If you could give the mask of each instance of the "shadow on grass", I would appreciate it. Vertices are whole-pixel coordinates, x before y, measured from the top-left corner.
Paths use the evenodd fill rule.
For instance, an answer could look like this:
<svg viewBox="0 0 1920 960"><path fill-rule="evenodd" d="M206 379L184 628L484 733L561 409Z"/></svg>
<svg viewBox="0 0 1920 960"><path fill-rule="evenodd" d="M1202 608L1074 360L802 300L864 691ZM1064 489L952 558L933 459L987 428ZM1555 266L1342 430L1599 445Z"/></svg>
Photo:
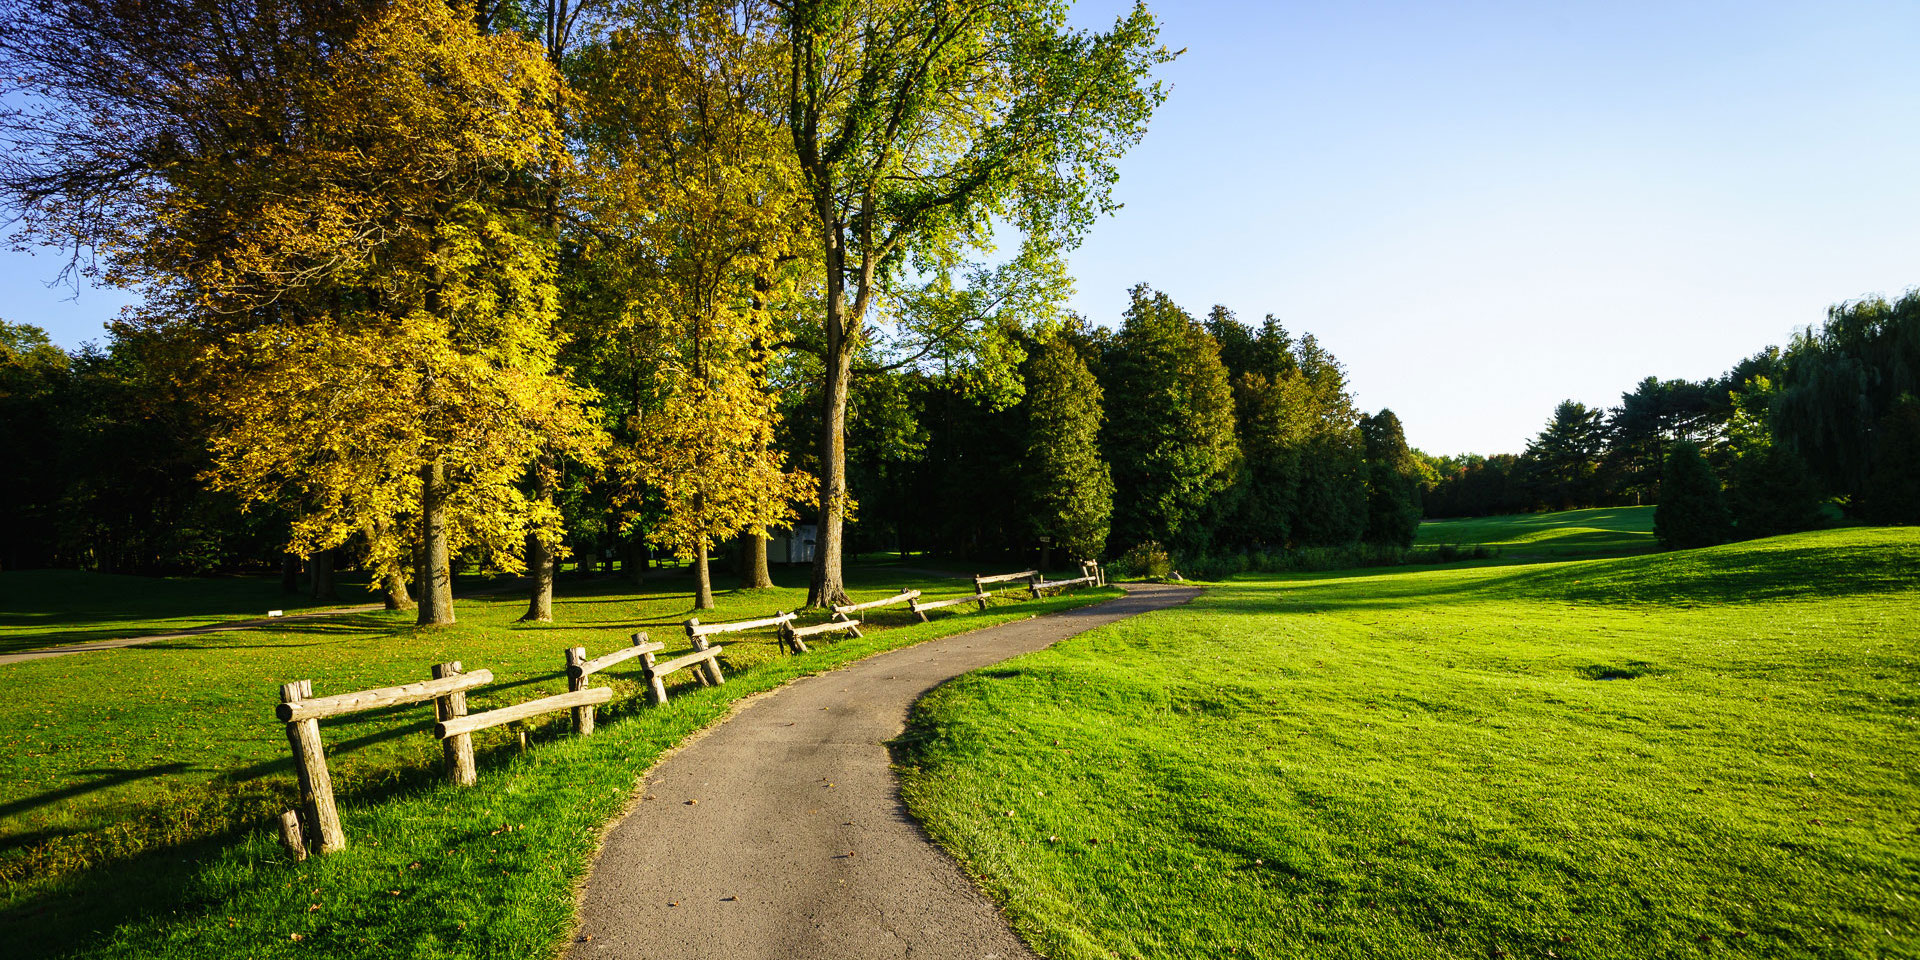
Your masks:
<svg viewBox="0 0 1920 960"><path fill-rule="evenodd" d="M75 775L95 777L90 780L29 797L25 797L0 805L0 821L35 809L137 780L187 772L194 769L193 763L177 762L135 769L109 769L95 768L74 771ZM16 837L0 845L0 850L25 845Z"/></svg>

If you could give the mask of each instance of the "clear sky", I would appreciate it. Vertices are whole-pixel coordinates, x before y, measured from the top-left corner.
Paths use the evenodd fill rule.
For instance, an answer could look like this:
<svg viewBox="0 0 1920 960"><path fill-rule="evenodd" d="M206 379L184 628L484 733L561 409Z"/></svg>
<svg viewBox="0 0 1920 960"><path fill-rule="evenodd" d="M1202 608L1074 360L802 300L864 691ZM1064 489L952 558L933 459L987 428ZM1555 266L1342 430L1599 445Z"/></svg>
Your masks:
<svg viewBox="0 0 1920 960"><path fill-rule="evenodd" d="M1393 407L1413 444L1434 453L1518 452L1564 398L1610 407L1643 376L1704 378L1820 319L1835 302L1920 284L1920 3L1608 2L1156 2L1165 43L1187 52L1164 72L1173 90L1145 140L1122 164L1121 214L1100 224L1073 261L1081 313L1116 324L1131 284L1147 281L1199 316L1217 302L1251 322L1273 312L1294 332L1313 332L1344 362L1363 408ZM1128 2L1082 0L1075 17L1086 26L1109 21Z"/></svg>
<svg viewBox="0 0 1920 960"><path fill-rule="evenodd" d="M1608 406L1643 376L1703 378L1821 318L1828 304L1872 294L1898 295L1920 278L1920 4L1720 2L1182 2L1158 0L1165 43L1188 52L1164 71L1173 92L1143 144L1122 163L1121 214L1100 224L1073 261L1080 312L1116 324L1131 284L1149 282L1198 315L1220 302L1251 322L1273 312L1296 332L1314 332L1347 366L1360 404L1397 411L1413 444L1435 453L1519 451L1561 398ZM46 289L59 257L0 253L0 318L43 325L66 347L94 338L123 301L114 291ZM1127 2L1083 0L1075 15L1085 25L1107 23Z"/></svg>

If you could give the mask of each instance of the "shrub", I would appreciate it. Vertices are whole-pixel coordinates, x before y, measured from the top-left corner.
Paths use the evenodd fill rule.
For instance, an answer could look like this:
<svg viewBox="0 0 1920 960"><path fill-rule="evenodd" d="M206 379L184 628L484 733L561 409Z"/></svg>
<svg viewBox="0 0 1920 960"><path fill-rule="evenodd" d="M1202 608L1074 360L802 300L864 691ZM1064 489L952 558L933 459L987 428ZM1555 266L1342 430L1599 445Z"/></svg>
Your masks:
<svg viewBox="0 0 1920 960"><path fill-rule="evenodd" d="M1172 558L1158 542L1150 540L1136 545L1108 565L1109 577L1113 579L1164 579L1171 575L1173 568Z"/></svg>

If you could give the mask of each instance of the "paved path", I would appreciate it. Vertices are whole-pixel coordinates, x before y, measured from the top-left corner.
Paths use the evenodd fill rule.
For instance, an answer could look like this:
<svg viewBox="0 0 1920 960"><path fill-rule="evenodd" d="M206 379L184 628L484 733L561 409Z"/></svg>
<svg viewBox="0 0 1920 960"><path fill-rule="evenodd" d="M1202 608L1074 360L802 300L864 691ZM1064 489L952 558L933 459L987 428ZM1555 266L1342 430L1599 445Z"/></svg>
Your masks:
<svg viewBox="0 0 1920 960"><path fill-rule="evenodd" d="M741 711L666 759L648 775L636 809L612 829L589 877L570 960L640 960L761 958L843 960L905 957L1028 960L1034 956L1012 933L1002 915L907 813L900 799L885 742L901 734L910 704L947 679L1138 613L1184 603L1200 591L1169 585L1132 585L1127 596L1102 604L943 638L880 655L792 684L750 702Z"/></svg>

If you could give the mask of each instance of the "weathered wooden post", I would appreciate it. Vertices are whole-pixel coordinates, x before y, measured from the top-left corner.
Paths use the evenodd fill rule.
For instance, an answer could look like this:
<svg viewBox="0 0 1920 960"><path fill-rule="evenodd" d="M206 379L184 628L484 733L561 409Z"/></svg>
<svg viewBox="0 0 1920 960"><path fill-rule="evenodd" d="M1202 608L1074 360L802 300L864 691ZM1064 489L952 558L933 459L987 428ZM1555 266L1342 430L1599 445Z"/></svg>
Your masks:
<svg viewBox="0 0 1920 960"><path fill-rule="evenodd" d="M287 731L299 785L306 824L314 833L314 848L321 855L343 849L346 845L336 806L316 718L288 721ZM281 685L281 703L296 703L312 696L311 680L302 680Z"/></svg>
<svg viewBox="0 0 1920 960"><path fill-rule="evenodd" d="M288 810L280 814L279 821L280 838L284 848L295 861L304 861L308 855L302 832L301 822L296 811Z"/></svg>
<svg viewBox="0 0 1920 960"><path fill-rule="evenodd" d="M442 740L449 780L456 785L471 786L477 783L477 773L471 734L462 734ZM458 691L434 699L436 719L442 722L467 715L466 693ZM432 669L433 679L441 679L460 674L462 670L461 662L453 661L435 665Z"/></svg>
<svg viewBox="0 0 1920 960"><path fill-rule="evenodd" d="M708 658L695 672L696 676L701 677L703 684L718 686L725 684L725 680L720 667L716 658ZM696 650L705 651L709 649L712 644L703 636L695 636L692 642Z"/></svg>
<svg viewBox="0 0 1920 960"><path fill-rule="evenodd" d="M584 647L576 646L568 650L566 655L569 690L575 692L585 689L590 682L584 668L586 660ZM591 704L572 708L573 723L576 733L583 736L592 734L594 727L594 708Z"/></svg>
<svg viewBox="0 0 1920 960"><path fill-rule="evenodd" d="M778 628L781 641L787 645L792 653L796 655L808 653L810 650L801 637L797 634L791 620L780 624ZM776 611L776 615L782 617L786 616L786 611Z"/></svg>
<svg viewBox="0 0 1920 960"><path fill-rule="evenodd" d="M666 701L666 693L663 680L655 671L656 659L654 652L646 652L641 655L644 671L649 683L649 690L652 701L657 706L664 705Z"/></svg>
<svg viewBox="0 0 1920 960"><path fill-rule="evenodd" d="M981 575L975 574L973 577L978 605L980 611L985 611L988 606L988 595Z"/></svg>

